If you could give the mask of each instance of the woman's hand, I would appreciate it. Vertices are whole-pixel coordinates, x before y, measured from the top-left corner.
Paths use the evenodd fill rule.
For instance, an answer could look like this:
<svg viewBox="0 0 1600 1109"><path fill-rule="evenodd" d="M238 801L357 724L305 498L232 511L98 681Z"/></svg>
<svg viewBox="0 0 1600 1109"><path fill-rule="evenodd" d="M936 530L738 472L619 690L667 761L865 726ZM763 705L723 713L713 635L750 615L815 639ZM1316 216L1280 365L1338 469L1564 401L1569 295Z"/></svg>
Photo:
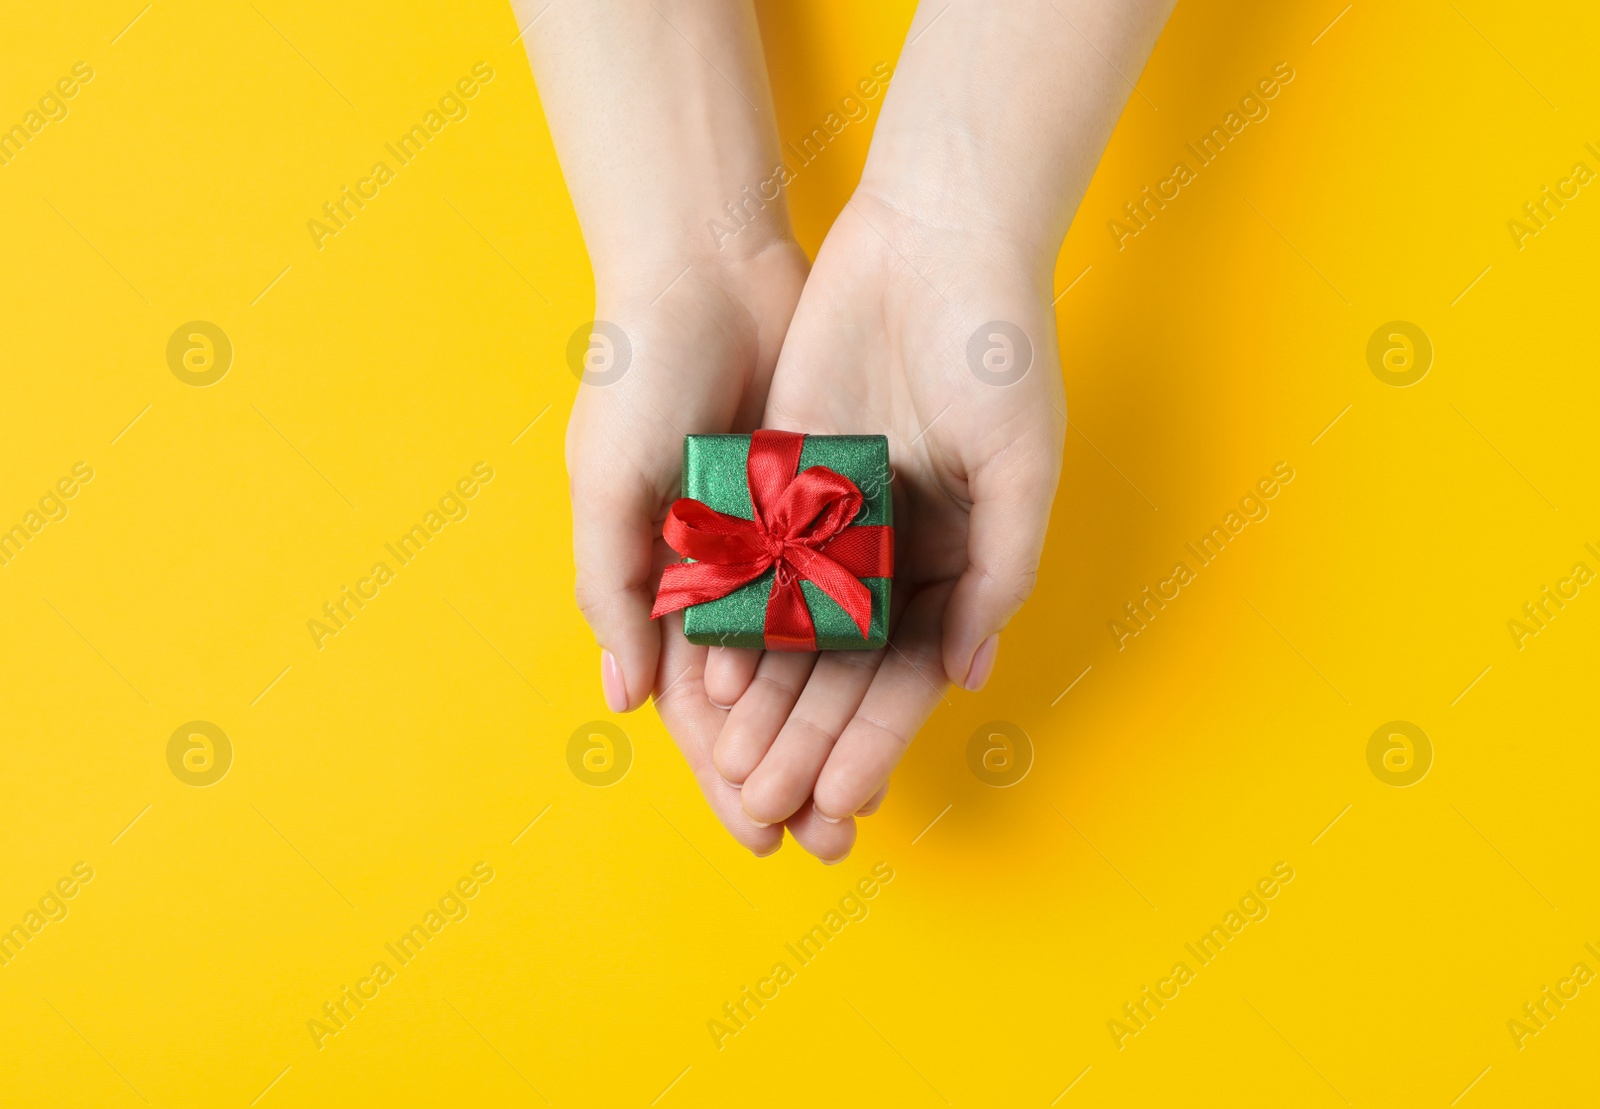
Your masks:
<svg viewBox="0 0 1600 1109"><path fill-rule="evenodd" d="M885 651L802 654L713 649L705 679L710 699L733 706L714 748L718 771L741 788L742 810L755 822L774 824L806 810L823 821L840 821L876 807L891 771L949 683L978 690L994 668L1000 631L1033 588L1060 467L1066 416L1048 281L1054 255L993 230L977 231L920 220L864 190L845 207L821 250L786 338L767 400L765 426L816 434L881 433L888 436L894 472L896 564L892 640Z"/></svg>
<svg viewBox="0 0 1600 1109"><path fill-rule="evenodd" d="M601 645L601 688L611 711L629 712L647 700L655 681L661 632L650 618L656 576L655 551L666 511L678 494L684 434L747 430L759 424L777 355L804 282L807 260L793 241L779 241L749 259L684 261L617 280L614 287L597 288L597 320L588 365L567 429L566 454L573 506L577 601Z"/></svg>
<svg viewBox="0 0 1600 1109"><path fill-rule="evenodd" d="M599 361L590 380L610 382L582 386L567 431L567 458L573 500L578 603L602 645L602 687L610 708L619 712L637 708L654 689L657 708L714 812L740 843L761 856L780 848L784 829L778 822L754 822L741 808L739 791L715 770L711 751L728 713L708 696L703 679L708 650L685 641L679 613L652 623L650 613L660 568L677 557L661 540L662 521L679 492L684 434L749 431L759 426L775 365L807 272L805 256L792 241L780 241L743 262L700 261L679 272L628 281L620 293L599 290L600 316L626 336L630 359L619 375L616 344L595 343ZM828 858L847 854L854 828L820 820L798 805L785 822L798 843ZM656 282L672 282L664 291L652 291Z"/></svg>
<svg viewBox="0 0 1600 1109"><path fill-rule="evenodd" d="M737 792L714 772L710 750L725 713L707 701L700 680L706 652L683 641L678 619L649 620L655 576L672 555L660 542L660 524L679 487L683 434L748 431L759 424L771 375L806 273L806 259L792 239L784 198L761 196L781 157L757 23L751 0L586 0L578 5L516 0L517 15L595 275L598 338L590 338L592 361L568 424L567 457L572 492L578 601L600 645L601 690L613 712L633 711L658 689L658 708L718 815L745 847L767 854L781 844L782 828L757 828L740 811ZM790 826L814 850L827 851L835 827L798 818ZM711 220L738 225L735 236L713 230Z"/></svg>
<svg viewBox="0 0 1600 1109"><path fill-rule="evenodd" d="M593 366L582 384L567 429L566 452L573 508L577 602L601 646L601 688L612 712L631 711L658 689L657 706L717 815L742 843L761 854L777 848L782 830L757 828L740 813L738 794L712 768L711 748L724 714L706 700L699 678L706 650L686 644L679 620L653 622L649 617L660 567L677 557L660 541L662 520L679 491L684 434L748 430L758 425L778 352L804 282L807 260L793 241L779 241L749 259L733 262L703 260L668 273L672 266L597 290L597 317L619 331L592 341Z"/></svg>
<svg viewBox="0 0 1600 1109"><path fill-rule="evenodd" d="M588 0L575 6L513 0L596 278L597 315L626 336L631 360L581 388L568 431L580 603L602 647L602 689L613 711L636 709L654 687L659 708L718 815L743 844L762 855L780 846L783 820L807 850L832 862L854 844L853 817L878 805L889 773L950 681L978 689L994 667L1000 630L1032 588L1059 468L1065 413L1048 287L1053 260L1128 89L1124 73L1140 69L1173 0L1030 0L919 11L879 122L860 189L827 238L808 283L782 198L764 198L781 156L752 0ZM654 577L672 556L659 541L660 524L677 488L683 434L750 430L756 423L809 433L884 432L896 471L897 570L888 650L792 655L713 651L687 645L677 616L650 624ZM707 224L737 212L738 235L726 240Z"/></svg>
<svg viewBox="0 0 1600 1109"><path fill-rule="evenodd" d="M880 804L889 774L949 683L979 689L994 667L1000 631L1033 587L1059 471L1066 416L1049 286L1060 245L1114 123L1172 5L1170 0L1016 0L1011 4L920 5L878 122L860 186L824 242L783 348L766 407L768 426L808 432L881 432L888 436L895 475L896 574L890 646L885 652L810 655L717 651L707 664L710 695L733 706L715 749L717 767L741 788L742 810L764 824L798 811L847 824Z"/></svg>

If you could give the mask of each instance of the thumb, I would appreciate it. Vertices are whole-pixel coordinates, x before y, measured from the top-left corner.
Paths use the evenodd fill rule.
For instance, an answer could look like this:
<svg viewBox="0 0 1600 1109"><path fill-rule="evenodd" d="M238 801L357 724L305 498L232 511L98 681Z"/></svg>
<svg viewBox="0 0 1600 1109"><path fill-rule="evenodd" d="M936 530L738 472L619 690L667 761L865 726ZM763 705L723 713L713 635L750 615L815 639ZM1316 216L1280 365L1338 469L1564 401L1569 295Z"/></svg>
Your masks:
<svg viewBox="0 0 1600 1109"><path fill-rule="evenodd" d="M601 685L608 707L614 712L631 711L643 704L653 686L660 646L659 630L651 619L655 493L642 478L625 478L613 467L598 471L592 466L581 466L574 470L571 486L576 567L575 590L577 603L601 647Z"/></svg>
<svg viewBox="0 0 1600 1109"><path fill-rule="evenodd" d="M951 595L943 622L943 664L950 680L973 692L983 687L993 669L998 649L998 634L1033 591L1055 491L1058 467L1029 462L1007 467L1001 455L974 476L969 485L973 498L968 525L968 562Z"/></svg>

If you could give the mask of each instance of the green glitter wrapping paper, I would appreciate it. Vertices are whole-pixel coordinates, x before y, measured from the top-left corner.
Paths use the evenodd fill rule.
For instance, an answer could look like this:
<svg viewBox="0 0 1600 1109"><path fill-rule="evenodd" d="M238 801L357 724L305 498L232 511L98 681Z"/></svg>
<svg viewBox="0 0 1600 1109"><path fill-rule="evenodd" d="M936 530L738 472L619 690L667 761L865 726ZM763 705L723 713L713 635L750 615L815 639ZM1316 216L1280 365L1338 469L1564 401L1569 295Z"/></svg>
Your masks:
<svg viewBox="0 0 1600 1109"><path fill-rule="evenodd" d="M749 435L689 435L685 437L682 495L702 502L715 510L745 519L755 518L748 485L747 462L751 439ZM851 522L853 526L893 525L887 437L870 435L805 436L798 471L822 465L854 481L864 496L863 508ZM685 638L697 645L763 649L765 617L775 573L773 569L722 598L683 609ZM868 635L864 640L853 620L833 599L808 580L800 584L814 622L818 650L878 649L886 645L891 578L861 578L871 595L872 609Z"/></svg>

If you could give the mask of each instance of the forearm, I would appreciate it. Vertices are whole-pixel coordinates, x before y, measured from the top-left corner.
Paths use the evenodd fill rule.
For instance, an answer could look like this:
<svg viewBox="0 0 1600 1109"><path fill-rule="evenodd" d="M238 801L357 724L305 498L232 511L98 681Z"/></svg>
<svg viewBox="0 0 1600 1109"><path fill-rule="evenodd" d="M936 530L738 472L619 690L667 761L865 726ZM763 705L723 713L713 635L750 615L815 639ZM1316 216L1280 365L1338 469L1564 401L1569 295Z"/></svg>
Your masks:
<svg viewBox="0 0 1600 1109"><path fill-rule="evenodd" d="M1174 0L967 0L963 3L921 4L877 127L861 185L868 193L928 223L989 231L1053 262L1114 125L1173 6Z"/></svg>
<svg viewBox="0 0 1600 1109"><path fill-rule="evenodd" d="M791 234L782 199L748 202L780 160L767 74L751 0L591 0L546 5L548 0L514 0L545 112L600 288L605 289L647 272L669 270L668 278L693 261L736 262ZM708 225L711 220L729 221L726 204L743 205L737 236L720 238Z"/></svg>

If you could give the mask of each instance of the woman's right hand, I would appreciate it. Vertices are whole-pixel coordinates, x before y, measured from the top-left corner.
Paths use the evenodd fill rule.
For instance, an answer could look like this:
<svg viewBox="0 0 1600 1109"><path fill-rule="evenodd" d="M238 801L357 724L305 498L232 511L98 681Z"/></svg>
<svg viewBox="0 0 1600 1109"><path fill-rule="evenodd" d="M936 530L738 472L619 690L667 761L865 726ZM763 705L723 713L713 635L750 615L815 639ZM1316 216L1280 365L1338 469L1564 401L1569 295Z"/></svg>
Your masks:
<svg viewBox="0 0 1600 1109"><path fill-rule="evenodd" d="M784 825L759 826L742 811L739 792L716 771L711 753L728 712L706 696L704 673L708 649L691 645L682 636L681 614L650 620L655 588L662 567L678 557L661 540L662 521L679 492L684 434L748 432L759 425L774 367L807 272L806 256L792 240L779 240L741 259L705 259L605 282L597 291L597 318L619 330L591 341L589 365L568 425L566 451L573 508L577 602L601 646L601 685L608 705L615 713L635 710L655 691L658 710L719 819L742 845L762 856L781 847ZM786 823L799 842L814 854L832 858L846 850L854 830L817 819L805 807Z"/></svg>

